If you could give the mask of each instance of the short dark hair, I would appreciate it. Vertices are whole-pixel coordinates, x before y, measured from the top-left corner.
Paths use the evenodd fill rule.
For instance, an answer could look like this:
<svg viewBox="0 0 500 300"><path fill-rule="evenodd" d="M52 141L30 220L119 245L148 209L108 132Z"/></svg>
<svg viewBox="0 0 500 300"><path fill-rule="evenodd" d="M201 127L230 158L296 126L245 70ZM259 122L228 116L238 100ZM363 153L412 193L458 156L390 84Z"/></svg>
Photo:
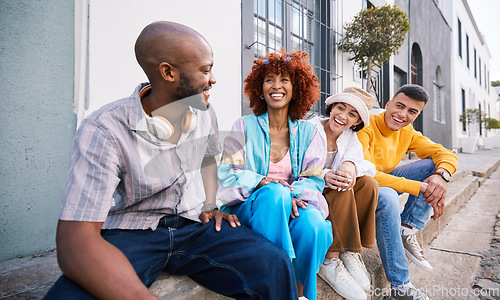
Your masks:
<svg viewBox="0 0 500 300"><path fill-rule="evenodd" d="M396 92L394 96L395 98L398 94L402 93L408 97L417 101L420 101L425 103L426 105L430 97L428 93L422 86L414 84L406 84L402 86L396 91Z"/></svg>
<svg viewBox="0 0 500 300"><path fill-rule="evenodd" d="M334 106L340 102L335 102L333 103L328 105L325 109L325 116L330 117L331 111ZM363 121L357 125L352 126L351 129L355 132L359 131L360 130L364 127L364 123Z"/></svg>

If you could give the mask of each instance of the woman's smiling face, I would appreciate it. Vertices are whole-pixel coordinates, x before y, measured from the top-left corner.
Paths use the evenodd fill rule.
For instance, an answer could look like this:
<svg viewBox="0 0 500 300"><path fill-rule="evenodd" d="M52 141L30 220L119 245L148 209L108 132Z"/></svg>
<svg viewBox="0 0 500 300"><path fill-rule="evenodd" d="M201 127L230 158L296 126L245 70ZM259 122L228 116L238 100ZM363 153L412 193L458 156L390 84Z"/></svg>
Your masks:
<svg viewBox="0 0 500 300"><path fill-rule="evenodd" d="M329 125L330 129L334 132L341 132L349 128L362 122L358 112L354 107L349 104L342 102L334 103L330 114Z"/></svg>
<svg viewBox="0 0 500 300"><path fill-rule="evenodd" d="M278 110L288 106L291 100L293 91L293 86L291 80L289 76L285 74L272 74L272 73L265 76L262 89L263 89L263 95L268 107L268 111L270 109Z"/></svg>

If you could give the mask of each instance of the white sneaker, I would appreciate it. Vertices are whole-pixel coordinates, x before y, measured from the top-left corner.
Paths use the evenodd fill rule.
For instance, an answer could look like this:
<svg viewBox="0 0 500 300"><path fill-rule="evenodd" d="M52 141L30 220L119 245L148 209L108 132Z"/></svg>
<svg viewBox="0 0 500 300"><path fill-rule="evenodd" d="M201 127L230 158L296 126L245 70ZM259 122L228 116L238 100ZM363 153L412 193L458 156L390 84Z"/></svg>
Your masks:
<svg viewBox="0 0 500 300"><path fill-rule="evenodd" d="M370 291L370 282L369 275L360 253L348 252L340 252L340 259L349 273L356 282L362 289L366 291Z"/></svg>
<svg viewBox="0 0 500 300"><path fill-rule="evenodd" d="M400 300L432 300L425 293L418 289L412 284L411 283L407 283L407 284L394 288L391 289L391 295L393 299Z"/></svg>
<svg viewBox="0 0 500 300"><path fill-rule="evenodd" d="M433 268L423 255L423 251L417 241L416 235L415 233L407 235L401 235L402 240L405 251L406 256L416 265L422 269L428 272L432 271Z"/></svg>
<svg viewBox="0 0 500 300"><path fill-rule="evenodd" d="M326 282L341 296L347 299L352 300L367 300L367 295L363 290L356 282L345 268L341 260L339 259L325 259L319 270L318 275Z"/></svg>

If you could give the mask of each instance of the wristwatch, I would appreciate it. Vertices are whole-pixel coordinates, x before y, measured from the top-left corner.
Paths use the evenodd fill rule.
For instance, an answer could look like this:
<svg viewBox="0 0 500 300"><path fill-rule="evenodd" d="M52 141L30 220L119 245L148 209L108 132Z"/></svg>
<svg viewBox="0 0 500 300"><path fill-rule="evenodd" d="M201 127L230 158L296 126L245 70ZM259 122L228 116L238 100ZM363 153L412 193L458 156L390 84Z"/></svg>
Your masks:
<svg viewBox="0 0 500 300"><path fill-rule="evenodd" d="M208 203L210 204L206 204L202 206L201 211L202 213L210 210L218 209L218 208L217 204L213 203Z"/></svg>
<svg viewBox="0 0 500 300"><path fill-rule="evenodd" d="M435 174L439 175L448 183L449 183L451 179L451 174L446 171L437 171L432 174L435 175Z"/></svg>

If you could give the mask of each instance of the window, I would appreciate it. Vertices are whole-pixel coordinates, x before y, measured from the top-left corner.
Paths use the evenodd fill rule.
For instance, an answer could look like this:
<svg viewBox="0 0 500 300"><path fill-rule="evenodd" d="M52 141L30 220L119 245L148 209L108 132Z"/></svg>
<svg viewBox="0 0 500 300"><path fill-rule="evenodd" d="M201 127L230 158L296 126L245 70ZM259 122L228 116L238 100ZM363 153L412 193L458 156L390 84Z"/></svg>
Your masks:
<svg viewBox="0 0 500 300"><path fill-rule="evenodd" d="M466 64L469 69L470 67L470 61L469 44L469 37L470 36L466 35L466 62L467 62Z"/></svg>
<svg viewBox="0 0 500 300"><path fill-rule="evenodd" d="M357 63L353 63L353 80L356 82L361 83L363 78L364 78L364 73L362 69Z"/></svg>
<svg viewBox="0 0 500 300"><path fill-rule="evenodd" d="M486 83L488 93L490 93L490 85L491 87L490 78L490 73L488 69L487 76L487 85Z"/></svg>
<svg viewBox="0 0 500 300"><path fill-rule="evenodd" d="M433 77L434 95L433 107L434 109L434 119L435 121L440 123L445 124L445 106L443 94L443 85L441 82L442 80L441 69L438 65L438 67L436 70L434 78Z"/></svg>
<svg viewBox="0 0 500 300"><path fill-rule="evenodd" d="M474 75L476 79L477 77L477 52L475 48L474 50Z"/></svg>
<svg viewBox="0 0 500 300"><path fill-rule="evenodd" d="M410 83L415 84L422 85L423 81L423 60L422 53L418 44L414 43L412 47L411 54L411 70ZM415 130L423 132L423 118L424 112L422 112L412 123Z"/></svg>
<svg viewBox="0 0 500 300"><path fill-rule="evenodd" d="M484 66L484 87L485 91L487 88L486 88L488 85L488 73L486 71L486 63Z"/></svg>
<svg viewBox="0 0 500 300"><path fill-rule="evenodd" d="M253 35L253 42L245 46L248 50L253 49L252 59L264 56L268 52L280 51L281 46L287 51L303 50L309 54L310 61L320 82L321 92L321 98L311 110L318 113L322 113L324 109L324 100L333 93L333 81L341 76L335 73L336 54L338 50L338 42L342 36L333 29L335 10L337 1L325 0L254 0L252 28L246 27L245 18L248 18L243 8L243 36L249 32ZM250 64L250 60L244 60L244 64Z"/></svg>
<svg viewBox="0 0 500 300"><path fill-rule="evenodd" d="M466 90L462 89L461 89L462 101L462 111L464 114L466 107L465 91ZM466 123L464 122L462 122L462 131L465 132L466 132Z"/></svg>
<svg viewBox="0 0 500 300"><path fill-rule="evenodd" d="M462 33L461 22L459 18L458 21L458 53L460 58L462 58Z"/></svg>
<svg viewBox="0 0 500 300"><path fill-rule="evenodd" d="M284 47L283 42L283 5L282 1L264 0L256 0L254 3L254 25L256 28L254 32L254 39L256 42L254 49L254 57L262 57L271 49L278 52L281 47Z"/></svg>
<svg viewBox="0 0 500 300"><path fill-rule="evenodd" d="M483 120L482 118L482 114L479 114L479 135L482 136L482 126L483 128L482 124ZM479 106L479 110L482 111L482 105L480 102Z"/></svg>
<svg viewBox="0 0 500 300"><path fill-rule="evenodd" d="M482 71L481 73L482 69L481 58L479 58L479 64L478 62L479 68L478 67L479 71L479 84L482 85Z"/></svg>

